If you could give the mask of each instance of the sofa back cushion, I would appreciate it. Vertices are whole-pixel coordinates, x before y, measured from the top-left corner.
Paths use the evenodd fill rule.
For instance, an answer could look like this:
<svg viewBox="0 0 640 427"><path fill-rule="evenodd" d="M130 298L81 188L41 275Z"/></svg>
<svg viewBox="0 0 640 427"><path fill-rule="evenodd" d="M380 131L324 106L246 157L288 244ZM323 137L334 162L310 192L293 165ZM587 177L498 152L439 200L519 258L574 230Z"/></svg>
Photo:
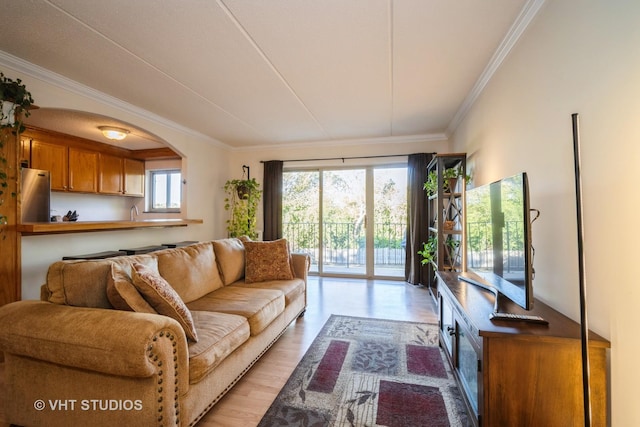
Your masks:
<svg viewBox="0 0 640 427"><path fill-rule="evenodd" d="M175 290L185 303L193 301L223 286L222 280L218 271L215 256L211 242L204 242L179 248L163 250L155 253L158 260L158 270L160 274Z"/></svg>
<svg viewBox="0 0 640 427"><path fill-rule="evenodd" d="M146 255L124 256L102 260L59 261L52 264L48 269L46 286L48 291L47 296L47 301L58 304L97 308L112 308L107 295L107 284L111 271L111 266L115 261L129 276L131 272L131 262L137 262L157 268L157 261L153 255L145 254Z"/></svg>
<svg viewBox="0 0 640 427"><path fill-rule="evenodd" d="M119 310L140 312L149 313L156 313L156 311L144 298L135 286L132 278L121 266L116 263L111 263L111 271L107 281L107 296L111 304L114 308Z"/></svg>
<svg viewBox="0 0 640 427"><path fill-rule="evenodd" d="M243 278L245 273L245 249L243 243L237 238L213 240L213 245L219 269L223 279L224 285L228 285Z"/></svg>

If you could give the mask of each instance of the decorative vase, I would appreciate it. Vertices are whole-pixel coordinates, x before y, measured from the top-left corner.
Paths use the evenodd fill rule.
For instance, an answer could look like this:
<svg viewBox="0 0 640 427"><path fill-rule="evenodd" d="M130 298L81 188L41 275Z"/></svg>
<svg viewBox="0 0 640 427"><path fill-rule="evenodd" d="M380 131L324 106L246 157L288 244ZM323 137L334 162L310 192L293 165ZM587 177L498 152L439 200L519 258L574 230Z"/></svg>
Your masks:
<svg viewBox="0 0 640 427"><path fill-rule="evenodd" d="M458 179L457 177L455 178L447 178L448 182L448 188L449 192L453 193L455 191Z"/></svg>
<svg viewBox="0 0 640 427"><path fill-rule="evenodd" d="M248 199L250 193L250 189L246 186L244 185L239 185L236 190L237 190L237 192L239 199Z"/></svg>
<svg viewBox="0 0 640 427"><path fill-rule="evenodd" d="M15 105L13 102L5 100L0 101L2 114L0 117L0 126L4 126L8 125L12 126L15 122Z"/></svg>

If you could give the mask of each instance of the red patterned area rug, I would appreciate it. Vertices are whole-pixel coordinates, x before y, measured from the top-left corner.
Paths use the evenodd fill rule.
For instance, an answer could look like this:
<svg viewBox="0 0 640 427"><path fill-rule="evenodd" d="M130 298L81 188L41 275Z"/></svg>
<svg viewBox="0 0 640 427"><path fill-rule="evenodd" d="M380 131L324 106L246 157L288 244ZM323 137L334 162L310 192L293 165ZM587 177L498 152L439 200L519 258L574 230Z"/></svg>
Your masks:
<svg viewBox="0 0 640 427"><path fill-rule="evenodd" d="M438 344L438 325L332 315L327 322L261 421L258 427L289 426L319 427L326 426L362 427L367 426L416 427L464 426L468 423L461 396L444 355Z"/></svg>

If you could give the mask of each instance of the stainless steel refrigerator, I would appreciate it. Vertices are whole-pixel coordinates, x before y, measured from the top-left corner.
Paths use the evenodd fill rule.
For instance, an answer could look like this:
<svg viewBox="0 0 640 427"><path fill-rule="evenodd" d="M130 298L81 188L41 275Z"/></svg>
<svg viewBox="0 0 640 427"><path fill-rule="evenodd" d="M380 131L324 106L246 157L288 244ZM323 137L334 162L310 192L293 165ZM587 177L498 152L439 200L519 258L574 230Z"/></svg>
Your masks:
<svg viewBox="0 0 640 427"><path fill-rule="evenodd" d="M50 178L50 172L45 170L23 168L21 173L22 183L20 198L21 196L22 223L31 222L50 222L50 197L51 193Z"/></svg>

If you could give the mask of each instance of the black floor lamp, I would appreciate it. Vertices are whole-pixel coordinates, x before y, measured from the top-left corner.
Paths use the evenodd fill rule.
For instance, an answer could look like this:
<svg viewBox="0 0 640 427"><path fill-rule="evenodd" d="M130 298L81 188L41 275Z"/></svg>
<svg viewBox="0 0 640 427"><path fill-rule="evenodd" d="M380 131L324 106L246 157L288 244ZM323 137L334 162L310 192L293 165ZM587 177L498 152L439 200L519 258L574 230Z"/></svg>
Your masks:
<svg viewBox="0 0 640 427"><path fill-rule="evenodd" d="M590 368L588 346L588 331L587 308L585 274L585 267L583 247L582 197L581 192L580 157L579 118L578 113L573 113L572 119L574 158L577 218L578 253L579 269L580 320L581 326L582 364L583 388L584 415L585 427L591 427L590 384L589 386L590 372Z"/></svg>

